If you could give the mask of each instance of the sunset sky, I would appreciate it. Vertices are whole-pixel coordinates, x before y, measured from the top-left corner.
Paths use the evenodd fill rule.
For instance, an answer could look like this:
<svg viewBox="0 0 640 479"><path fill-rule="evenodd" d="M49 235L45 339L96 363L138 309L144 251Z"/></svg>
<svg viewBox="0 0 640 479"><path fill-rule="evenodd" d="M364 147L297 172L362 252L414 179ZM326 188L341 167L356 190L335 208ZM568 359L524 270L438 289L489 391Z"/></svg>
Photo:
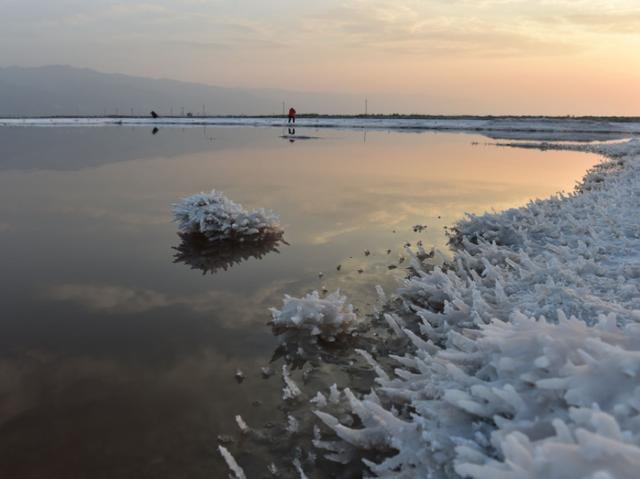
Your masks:
<svg viewBox="0 0 640 479"><path fill-rule="evenodd" d="M63 64L134 75L170 78L232 87L275 88L291 90L354 93L368 96L372 111L418 111L434 113L597 114L640 115L640 0L414 0L372 1L206 0L117 1L113 0L0 0L0 66Z"/></svg>

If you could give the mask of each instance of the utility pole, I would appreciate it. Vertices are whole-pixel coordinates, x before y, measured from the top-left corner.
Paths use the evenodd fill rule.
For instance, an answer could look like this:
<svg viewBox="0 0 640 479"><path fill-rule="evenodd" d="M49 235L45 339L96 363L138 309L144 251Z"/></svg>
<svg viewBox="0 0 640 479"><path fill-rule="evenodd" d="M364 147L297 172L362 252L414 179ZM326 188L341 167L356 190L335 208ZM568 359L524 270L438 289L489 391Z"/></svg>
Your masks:
<svg viewBox="0 0 640 479"><path fill-rule="evenodd" d="M202 110L202 115L204 118L205 114L205 110L206 112L205 107L205 106L203 103Z"/></svg>
<svg viewBox="0 0 640 479"><path fill-rule="evenodd" d="M365 96L365 115L368 115L368 100Z"/></svg>

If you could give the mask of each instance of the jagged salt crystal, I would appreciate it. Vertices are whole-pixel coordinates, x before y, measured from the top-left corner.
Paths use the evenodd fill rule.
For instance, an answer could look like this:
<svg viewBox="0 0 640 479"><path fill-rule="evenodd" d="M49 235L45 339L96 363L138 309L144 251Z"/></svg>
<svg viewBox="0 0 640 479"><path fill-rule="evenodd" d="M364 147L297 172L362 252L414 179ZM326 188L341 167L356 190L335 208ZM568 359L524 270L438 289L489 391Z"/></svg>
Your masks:
<svg viewBox="0 0 640 479"><path fill-rule="evenodd" d="M302 467L300 460L296 457L293 461L293 464L299 474L300 479L308 479Z"/></svg>
<svg viewBox="0 0 640 479"><path fill-rule="evenodd" d="M292 379L287 365L285 364L282 368L282 375L284 383L283 392L283 399L286 400L294 399L302 394L302 393L297 385Z"/></svg>
<svg viewBox="0 0 640 479"><path fill-rule="evenodd" d="M328 403L326 398L321 392L317 392L316 396L315 396L309 401L312 403L317 407L322 408L326 407Z"/></svg>
<svg viewBox="0 0 640 479"><path fill-rule="evenodd" d="M285 295L282 309L271 308L272 324L276 328L307 329L312 336L318 336L329 340L337 335L350 332L355 324L357 318L352 305L347 303L347 296L342 296L339 290L321 299L319 292L314 291L301 298L297 298Z"/></svg>
<svg viewBox="0 0 640 479"><path fill-rule="evenodd" d="M231 454L225 447L220 445L218 449L220 453L224 459L232 473L234 479L247 479L243 470L238 464L235 459Z"/></svg>
<svg viewBox="0 0 640 479"><path fill-rule="evenodd" d="M288 423L287 428L286 428L289 433L293 434L299 431L299 424L298 420L294 417L290 415L288 415Z"/></svg>
<svg viewBox="0 0 640 479"><path fill-rule="evenodd" d="M246 434L251 430L240 415L236 415L235 418L237 424L240 430L243 434Z"/></svg>

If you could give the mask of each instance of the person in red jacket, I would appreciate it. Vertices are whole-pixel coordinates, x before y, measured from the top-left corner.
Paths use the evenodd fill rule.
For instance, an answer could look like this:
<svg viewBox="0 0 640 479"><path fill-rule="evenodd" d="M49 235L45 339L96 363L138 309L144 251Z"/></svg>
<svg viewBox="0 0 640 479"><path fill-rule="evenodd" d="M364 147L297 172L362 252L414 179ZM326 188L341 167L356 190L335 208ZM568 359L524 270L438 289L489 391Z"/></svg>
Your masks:
<svg viewBox="0 0 640 479"><path fill-rule="evenodd" d="M296 111L292 106L289 110L288 115L288 123L293 123L295 124L296 115Z"/></svg>

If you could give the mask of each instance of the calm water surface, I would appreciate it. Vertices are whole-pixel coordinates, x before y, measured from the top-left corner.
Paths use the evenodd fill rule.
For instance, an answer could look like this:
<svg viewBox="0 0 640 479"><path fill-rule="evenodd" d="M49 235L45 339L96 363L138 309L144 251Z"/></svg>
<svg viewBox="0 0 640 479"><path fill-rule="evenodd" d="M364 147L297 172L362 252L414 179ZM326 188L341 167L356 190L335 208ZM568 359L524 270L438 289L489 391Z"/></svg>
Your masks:
<svg viewBox="0 0 640 479"><path fill-rule="evenodd" d="M219 435L228 435L236 441L228 446L252 477L262 476L270 459L257 457L244 447L233 418L239 413L251 427L284 420L287 414L280 406L281 378L262 379L259 370L277 356L278 340L267 325L269 306L278 306L284 293L298 294L323 287L343 290L364 315L372 310L376 283L391 291L404 271L387 267L399 263L404 243L422 240L425 246L446 249L444 229L466 213L524 205L529 199L569 190L599 158L579 153L505 149L487 145L483 137L459 134L323 131L298 130L297 136L317 137L290 142L279 129L228 128L151 130L116 128L0 128L0 450L0 478L207 478L227 476L226 468L216 451ZM216 188L247 207L267 207L279 213L287 235L277 251L203 251L201 245L181 243L170 215L170 205L183 196ZM338 368L327 367L312 375L307 393L334 382L344 386L351 380ZM247 376L241 384L233 378L238 368ZM414 224L427 224L426 232L413 233ZM277 372L283 361L277 358L272 365Z"/></svg>

